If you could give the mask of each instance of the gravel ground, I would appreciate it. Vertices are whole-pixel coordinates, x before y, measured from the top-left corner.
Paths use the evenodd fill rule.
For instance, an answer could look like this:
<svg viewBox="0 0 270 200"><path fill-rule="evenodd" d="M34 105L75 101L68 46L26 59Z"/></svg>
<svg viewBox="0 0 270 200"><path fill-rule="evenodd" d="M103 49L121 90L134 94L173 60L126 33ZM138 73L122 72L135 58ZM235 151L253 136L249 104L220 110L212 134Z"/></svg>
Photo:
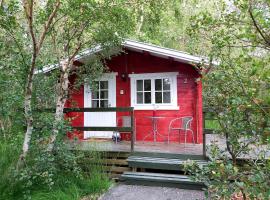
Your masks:
<svg viewBox="0 0 270 200"><path fill-rule="evenodd" d="M126 185L120 184L113 187L106 193L102 196L101 196L99 200L205 200L203 191L191 190L173 188L161 187L138 186L130 185Z"/></svg>

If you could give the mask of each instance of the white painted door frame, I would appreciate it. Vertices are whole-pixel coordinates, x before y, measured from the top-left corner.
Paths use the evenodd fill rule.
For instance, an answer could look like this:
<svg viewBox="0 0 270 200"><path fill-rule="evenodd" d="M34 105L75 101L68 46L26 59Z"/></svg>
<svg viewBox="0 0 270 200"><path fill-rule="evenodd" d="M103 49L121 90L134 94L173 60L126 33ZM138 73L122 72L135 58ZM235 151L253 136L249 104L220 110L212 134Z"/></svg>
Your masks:
<svg viewBox="0 0 270 200"><path fill-rule="evenodd" d="M105 127L112 127L116 126L116 112L85 112L84 115L84 126L88 126ZM116 79L117 73L105 73L96 81L108 81L108 103L109 107L116 107ZM100 138L111 138L113 132L111 131L84 131L84 139L91 138L91 137ZM89 84L84 84L84 107L87 108L91 108L92 106L92 93Z"/></svg>

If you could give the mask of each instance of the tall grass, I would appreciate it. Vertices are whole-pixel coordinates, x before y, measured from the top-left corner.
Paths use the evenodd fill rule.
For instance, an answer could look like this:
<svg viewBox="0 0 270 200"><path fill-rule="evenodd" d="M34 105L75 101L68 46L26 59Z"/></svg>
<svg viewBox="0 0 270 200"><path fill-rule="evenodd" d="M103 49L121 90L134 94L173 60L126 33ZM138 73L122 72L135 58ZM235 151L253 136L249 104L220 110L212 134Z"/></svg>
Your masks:
<svg viewBox="0 0 270 200"><path fill-rule="evenodd" d="M14 179L14 173L16 164L18 160L19 151L17 150L19 149L14 146L10 145L4 141L1 141L0 144L0 199L2 200L7 199L15 199L13 198L17 195L16 194L20 193L20 186L15 183Z"/></svg>
<svg viewBox="0 0 270 200"><path fill-rule="evenodd" d="M33 181L33 184L26 188L25 185L27 184L24 180L20 180L21 175L16 173L15 167L18 159L19 151L16 146L12 146L7 143L0 142L0 200L11 200L15 199L18 200L22 199L43 200L76 200L80 199L85 196L95 194L99 194L103 192L108 189L111 183L107 177L103 174L102 167L98 163L100 158L97 152L93 154L92 160L98 159L92 164L84 163L86 159L81 158L81 165L85 165L87 170L81 172L81 176L79 177L71 172L64 170L59 170L59 173L54 177L55 181L54 185L50 188L37 182ZM31 169L31 166L25 166L28 167ZM30 180L33 180L32 176ZM31 164L32 162L27 163ZM27 188L28 194L26 191Z"/></svg>

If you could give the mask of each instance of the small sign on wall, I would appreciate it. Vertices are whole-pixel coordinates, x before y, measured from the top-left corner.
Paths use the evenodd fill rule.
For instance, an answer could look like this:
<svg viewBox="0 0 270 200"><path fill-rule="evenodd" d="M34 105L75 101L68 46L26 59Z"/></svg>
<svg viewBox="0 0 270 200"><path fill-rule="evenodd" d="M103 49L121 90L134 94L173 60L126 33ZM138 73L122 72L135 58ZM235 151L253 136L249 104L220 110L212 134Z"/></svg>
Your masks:
<svg viewBox="0 0 270 200"><path fill-rule="evenodd" d="M122 88L120 91L120 95L124 95L124 90Z"/></svg>

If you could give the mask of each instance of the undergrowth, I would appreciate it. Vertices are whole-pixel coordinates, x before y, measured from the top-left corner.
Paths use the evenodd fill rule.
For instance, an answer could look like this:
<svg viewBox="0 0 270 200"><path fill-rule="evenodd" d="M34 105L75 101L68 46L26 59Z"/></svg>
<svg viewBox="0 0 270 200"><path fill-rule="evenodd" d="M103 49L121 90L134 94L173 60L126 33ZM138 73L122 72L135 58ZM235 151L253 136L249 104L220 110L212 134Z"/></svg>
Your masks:
<svg viewBox="0 0 270 200"><path fill-rule="evenodd" d="M5 142L0 142L0 200L27 199L40 200L76 200L88 195L100 194L110 187L110 181L102 172L102 168L97 164L87 164L87 170L82 170L81 165L85 165L82 163L78 164L78 159L81 159L83 155L77 152L75 153L66 149L63 145L58 147L54 154L38 149L33 150L29 155L24 167L19 171L14 167L16 166L19 154L19 150L17 146L12 146ZM99 156L95 155L92 159L99 159Z"/></svg>

